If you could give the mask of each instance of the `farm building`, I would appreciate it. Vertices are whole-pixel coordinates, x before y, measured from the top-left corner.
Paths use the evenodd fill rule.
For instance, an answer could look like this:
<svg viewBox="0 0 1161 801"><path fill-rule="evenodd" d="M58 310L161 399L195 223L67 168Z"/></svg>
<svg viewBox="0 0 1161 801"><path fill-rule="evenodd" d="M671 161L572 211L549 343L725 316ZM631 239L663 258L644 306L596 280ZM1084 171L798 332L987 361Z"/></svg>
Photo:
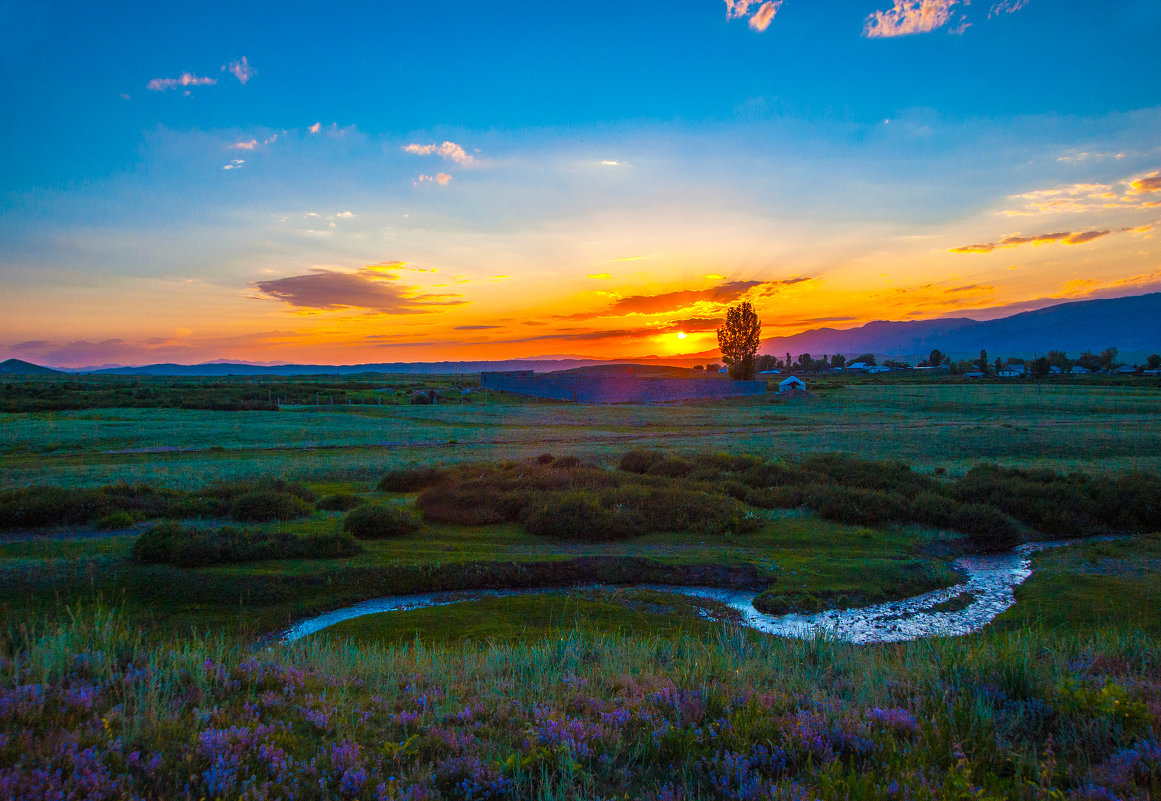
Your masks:
<svg viewBox="0 0 1161 801"><path fill-rule="evenodd" d="M779 383L779 393L796 392L806 392L806 383L795 376L790 376Z"/></svg>

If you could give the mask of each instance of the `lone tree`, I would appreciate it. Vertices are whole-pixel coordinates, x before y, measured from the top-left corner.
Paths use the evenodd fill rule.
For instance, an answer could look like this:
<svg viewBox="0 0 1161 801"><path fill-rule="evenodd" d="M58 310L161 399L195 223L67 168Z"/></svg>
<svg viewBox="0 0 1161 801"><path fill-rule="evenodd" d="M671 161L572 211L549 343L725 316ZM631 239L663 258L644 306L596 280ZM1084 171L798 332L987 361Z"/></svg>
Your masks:
<svg viewBox="0 0 1161 801"><path fill-rule="evenodd" d="M761 324L752 306L748 301L736 306L730 307L727 311L724 325L717 329L718 344L725 364L729 366L729 375L732 380L745 380L753 378L755 371L755 355L760 344Z"/></svg>

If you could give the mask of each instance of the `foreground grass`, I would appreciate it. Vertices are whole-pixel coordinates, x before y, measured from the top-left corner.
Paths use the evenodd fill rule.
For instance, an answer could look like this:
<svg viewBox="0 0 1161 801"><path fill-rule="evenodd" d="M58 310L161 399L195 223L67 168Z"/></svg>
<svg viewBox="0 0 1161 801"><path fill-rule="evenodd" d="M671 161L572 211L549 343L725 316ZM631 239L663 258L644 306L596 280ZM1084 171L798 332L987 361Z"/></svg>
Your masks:
<svg viewBox="0 0 1161 801"><path fill-rule="evenodd" d="M1157 640L1124 630L1061 636L1034 629L878 648L751 637L732 629L678 639L559 630L550 637L515 643L387 646L326 639L259 652L219 637L157 641L109 611L88 611L51 622L5 626L0 637L0 795L6 798L423 798L870 799L1148 798L1161 791L1161 672Z"/></svg>

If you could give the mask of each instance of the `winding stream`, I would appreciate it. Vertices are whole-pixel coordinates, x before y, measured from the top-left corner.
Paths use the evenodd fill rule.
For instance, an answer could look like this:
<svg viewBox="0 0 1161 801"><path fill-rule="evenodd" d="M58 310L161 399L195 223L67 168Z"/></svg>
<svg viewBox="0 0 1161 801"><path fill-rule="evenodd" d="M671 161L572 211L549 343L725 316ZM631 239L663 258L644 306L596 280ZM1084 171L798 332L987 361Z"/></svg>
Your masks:
<svg viewBox="0 0 1161 801"><path fill-rule="evenodd" d="M646 584L632 586L717 601L739 611L743 626L779 636L809 638L820 634L855 643L880 643L904 641L933 636L958 636L978 631L1015 603L1014 589L1031 575L1031 556L1036 550L1073 544L1077 539L1023 544L1011 552L959 557L954 563L968 578L963 583L900 600L858 608L828 610L813 614L770 615L758 611L752 604L758 592L720 588ZM370 614L434 607L482 599L564 591L560 588L537 588L533 589L457 591L393 596L366 601L298 622L280 634L281 641L292 642L343 621ZM965 602L952 604L961 607L941 612L938 605L963 598ZM598 584L567 589L609 589Z"/></svg>

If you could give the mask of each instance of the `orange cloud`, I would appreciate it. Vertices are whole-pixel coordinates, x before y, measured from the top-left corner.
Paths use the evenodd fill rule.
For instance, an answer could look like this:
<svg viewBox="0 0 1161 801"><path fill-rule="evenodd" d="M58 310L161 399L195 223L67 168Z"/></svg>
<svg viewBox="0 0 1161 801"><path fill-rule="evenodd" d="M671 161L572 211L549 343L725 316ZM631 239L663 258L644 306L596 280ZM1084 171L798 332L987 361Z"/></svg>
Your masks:
<svg viewBox="0 0 1161 801"><path fill-rule="evenodd" d="M253 151L258 145L257 139L252 139L247 141L241 141L233 143L228 146L232 149L239 149Z"/></svg>
<svg viewBox="0 0 1161 801"><path fill-rule="evenodd" d="M1140 194L1156 192L1161 192L1161 171L1154 171L1148 175L1134 180L1130 182L1130 186L1135 193Z"/></svg>
<svg viewBox="0 0 1161 801"><path fill-rule="evenodd" d="M201 77L189 72L183 74L178 78L156 78L149 81L146 88L153 91L165 91L179 87L214 85L218 82L215 78Z"/></svg>
<svg viewBox="0 0 1161 801"><path fill-rule="evenodd" d="M293 307L314 310L332 310L358 308L380 313L398 315L427 313L441 307L466 304L459 295L439 294L419 294L418 288L395 283L399 275L385 272L393 263L386 263L361 268L353 273L320 268L313 270L309 274L257 282L253 285L267 297L282 301Z"/></svg>
<svg viewBox="0 0 1161 801"><path fill-rule="evenodd" d="M887 38L934 31L950 22L952 10L958 0L894 0L893 9L873 12L866 20L863 35L869 38Z"/></svg>
<svg viewBox="0 0 1161 801"><path fill-rule="evenodd" d="M461 146L450 141L446 141L439 145L432 144L424 145L414 143L403 146L403 151L418 155L438 155L447 160L466 166L471 166L476 163L476 159L465 151Z"/></svg>
<svg viewBox="0 0 1161 801"><path fill-rule="evenodd" d="M562 319L574 319L578 320L639 314L643 315L662 314L690 308L698 304L726 305L740 299L753 291L766 295L773 294L781 287L814 280L805 276L788 279L769 281L750 280L729 282L703 290L682 290L654 295L638 295L619 298L603 310L563 316Z"/></svg>
<svg viewBox="0 0 1161 801"><path fill-rule="evenodd" d="M750 28L758 32L764 32L770 25L784 0L767 0L763 3L758 0L725 0L727 11L727 20L749 18L748 23ZM751 13L751 7L757 7Z"/></svg>
<svg viewBox="0 0 1161 801"><path fill-rule="evenodd" d="M1036 245L1059 242L1064 244L1073 245L1083 244L1111 234L1132 230L1128 228L1113 230L1107 229L1077 232L1058 232L1028 236L1015 235L1006 237L996 242L969 245L950 249L954 253L989 253L996 249L1014 247L1027 244Z"/></svg>

